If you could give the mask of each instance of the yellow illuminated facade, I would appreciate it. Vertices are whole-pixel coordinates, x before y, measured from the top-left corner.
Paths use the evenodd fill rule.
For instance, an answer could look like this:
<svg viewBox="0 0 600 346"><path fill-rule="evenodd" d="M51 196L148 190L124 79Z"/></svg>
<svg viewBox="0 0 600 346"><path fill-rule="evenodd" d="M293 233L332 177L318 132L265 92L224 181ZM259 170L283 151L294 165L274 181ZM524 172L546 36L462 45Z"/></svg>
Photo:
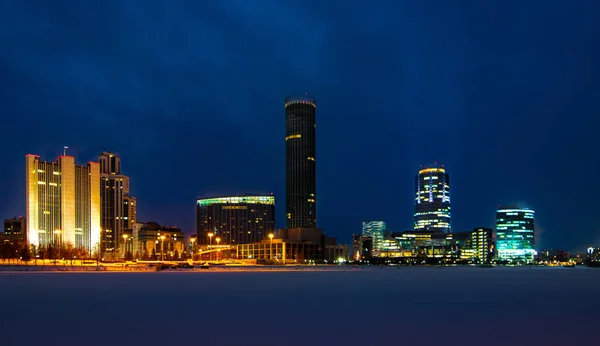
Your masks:
<svg viewBox="0 0 600 346"><path fill-rule="evenodd" d="M85 166L76 165L72 156L61 156L55 162L41 161L38 155L26 155L26 206L28 241L32 245L65 244L69 243L76 247L85 249L91 252L99 245L100 235L100 171L98 163L92 162Z"/></svg>

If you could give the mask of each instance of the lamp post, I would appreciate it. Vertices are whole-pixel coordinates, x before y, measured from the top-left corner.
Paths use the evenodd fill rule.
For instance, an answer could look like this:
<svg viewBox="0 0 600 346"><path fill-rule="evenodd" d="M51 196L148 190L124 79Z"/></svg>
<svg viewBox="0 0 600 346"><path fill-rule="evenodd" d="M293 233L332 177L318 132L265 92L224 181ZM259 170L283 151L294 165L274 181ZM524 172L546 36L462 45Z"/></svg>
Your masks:
<svg viewBox="0 0 600 346"><path fill-rule="evenodd" d="M194 252L195 254L194 248L194 244L196 240L195 236L190 238L191 246L191 258L193 262L194 258Z"/></svg>
<svg viewBox="0 0 600 346"><path fill-rule="evenodd" d="M164 263L164 241L165 237L163 234L161 237L160 235L161 243L161 250L162 260Z"/></svg>
<svg viewBox="0 0 600 346"><path fill-rule="evenodd" d="M272 243L274 236L274 234L273 233L269 233L268 236L270 240L270 257L271 261L273 259L272 252Z"/></svg>
<svg viewBox="0 0 600 346"><path fill-rule="evenodd" d="M218 248L221 239L220 237L216 237L217 246ZM220 252L219 248L217 251L217 258L216 258L218 261L218 252Z"/></svg>
<svg viewBox="0 0 600 346"><path fill-rule="evenodd" d="M124 262L126 259L127 242L128 235L127 234L123 234L122 236L124 241L123 244L124 244L123 247L123 254Z"/></svg>
<svg viewBox="0 0 600 346"><path fill-rule="evenodd" d="M209 241L209 249L210 251L211 250L212 244L212 238L214 235L214 233L210 232L208 233ZM212 253L209 251L209 262L212 258Z"/></svg>

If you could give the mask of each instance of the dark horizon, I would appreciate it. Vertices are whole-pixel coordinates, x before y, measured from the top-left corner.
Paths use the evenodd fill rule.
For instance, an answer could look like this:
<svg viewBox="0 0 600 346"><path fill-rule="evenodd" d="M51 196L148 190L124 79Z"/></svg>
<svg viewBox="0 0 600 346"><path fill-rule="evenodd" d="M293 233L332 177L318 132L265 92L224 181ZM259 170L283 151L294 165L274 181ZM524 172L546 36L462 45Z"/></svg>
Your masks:
<svg viewBox="0 0 600 346"><path fill-rule="evenodd" d="M5 149L5 167L0 174L0 217L6 219L25 214L25 154L33 153L50 162L63 153L65 144L78 163L93 161L105 150L121 155L123 174L131 177L131 194L137 198L139 220L176 225L189 235L195 231L195 197L252 193L276 195L276 227L285 226L285 97L307 92L317 100L316 131L318 226L341 243L350 243L351 234L360 232L362 220L384 220L392 232L412 229L415 175L422 163L443 162L452 180L452 228L455 233L481 227L494 228L497 206L517 203L536 211L536 248L562 248L581 253L588 245L600 246L600 230L595 222L600 186L594 183L600 167L597 157L600 98L600 28L596 22L600 7L597 1L468 2L427 4L385 1L378 4L306 1L297 5L265 0L260 6L240 1L233 4L184 2L106 2L90 4L70 0L52 4L41 1L0 3L0 37L4 45L0 55L0 102L5 127L0 143Z"/></svg>

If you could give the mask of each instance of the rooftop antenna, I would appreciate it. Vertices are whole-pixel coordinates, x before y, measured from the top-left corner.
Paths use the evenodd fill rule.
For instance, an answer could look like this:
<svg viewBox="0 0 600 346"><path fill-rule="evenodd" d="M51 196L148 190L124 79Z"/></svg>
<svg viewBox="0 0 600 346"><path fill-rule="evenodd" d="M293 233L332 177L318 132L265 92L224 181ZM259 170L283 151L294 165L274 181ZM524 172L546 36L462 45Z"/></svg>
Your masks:
<svg viewBox="0 0 600 346"><path fill-rule="evenodd" d="M66 156L67 155L67 151L69 148L68 146L64 146L63 152L63 156Z"/></svg>

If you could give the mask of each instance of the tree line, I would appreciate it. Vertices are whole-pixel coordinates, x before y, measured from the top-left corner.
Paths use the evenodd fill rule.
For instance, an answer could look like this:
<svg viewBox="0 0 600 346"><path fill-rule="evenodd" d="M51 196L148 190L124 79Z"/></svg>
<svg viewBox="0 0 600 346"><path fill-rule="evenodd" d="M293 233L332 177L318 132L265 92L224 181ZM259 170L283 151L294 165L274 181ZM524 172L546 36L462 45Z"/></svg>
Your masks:
<svg viewBox="0 0 600 346"><path fill-rule="evenodd" d="M61 245L55 244L40 245L40 246L29 245L25 243L7 242L0 242L0 257L3 261L10 260L16 260L29 261L33 259L48 260L58 259L73 260L82 260L91 258L90 254L84 247L76 247L70 242Z"/></svg>

